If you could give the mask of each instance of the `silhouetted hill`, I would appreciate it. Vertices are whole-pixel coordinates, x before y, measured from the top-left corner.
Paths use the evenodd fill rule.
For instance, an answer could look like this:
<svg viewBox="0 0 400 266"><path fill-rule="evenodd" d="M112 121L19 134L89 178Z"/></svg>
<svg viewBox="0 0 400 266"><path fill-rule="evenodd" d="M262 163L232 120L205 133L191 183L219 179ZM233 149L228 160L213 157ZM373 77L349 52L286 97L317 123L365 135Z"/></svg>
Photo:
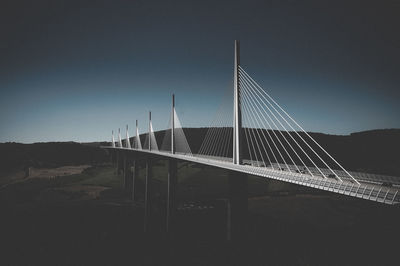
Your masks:
<svg viewBox="0 0 400 266"><path fill-rule="evenodd" d="M372 173L400 176L400 157L398 153L400 149L400 129L381 129L352 133L349 135L332 135L312 132L308 133L326 150L339 162L348 170L358 171ZM191 149L193 153L197 153L202 143L207 132L208 128L183 128ZM155 134L160 147L164 137L165 131L157 131ZM246 142L243 145L243 153L245 158L249 158ZM305 133L299 133L300 136L307 140ZM142 133L141 138L143 144L146 136ZM287 136L293 147L297 146ZM317 148L315 144L309 143L313 148ZM284 144L282 137L277 134ZM309 155L316 160L316 156ZM320 155L325 159L328 157ZM298 137L292 134L297 140ZM295 157L292 153L294 159Z"/></svg>
<svg viewBox="0 0 400 266"><path fill-rule="evenodd" d="M399 154L400 146L400 129L388 129L384 130L375 130L353 133L348 136L342 136L343 141L339 142L340 146L327 146L327 148L337 153L337 157L344 161L343 163L356 170L360 169L369 172L395 175L396 176L400 176L400 158ZM327 144L331 144L328 141Z"/></svg>
<svg viewBox="0 0 400 266"><path fill-rule="evenodd" d="M93 164L100 163L108 160L106 152L98 147L71 142L50 142L46 143L23 144L19 143L0 143L0 168L1 172L6 172L12 170L21 169L28 166L39 167L56 167L64 165L70 165Z"/></svg>
<svg viewBox="0 0 400 266"><path fill-rule="evenodd" d="M400 148L400 129L383 129L352 133L349 135L333 135L318 133L309 133L313 138L348 170L391 175L400 176L400 156L397 155ZM98 147L111 144L108 142L97 142L80 144L72 142L50 142L48 143L20 144L21 143L0 143L0 168L1 172L5 172L17 169L22 169L27 166L40 167L55 167L63 165L95 164L104 162L109 160L105 151ZM197 153L202 143L207 132L208 128L183 128L191 149L193 153ZM155 135L160 148L166 131L157 131ZM245 157L249 157L245 142L243 152ZM141 134L142 146L145 142L145 134ZM306 138L305 133L299 135Z"/></svg>

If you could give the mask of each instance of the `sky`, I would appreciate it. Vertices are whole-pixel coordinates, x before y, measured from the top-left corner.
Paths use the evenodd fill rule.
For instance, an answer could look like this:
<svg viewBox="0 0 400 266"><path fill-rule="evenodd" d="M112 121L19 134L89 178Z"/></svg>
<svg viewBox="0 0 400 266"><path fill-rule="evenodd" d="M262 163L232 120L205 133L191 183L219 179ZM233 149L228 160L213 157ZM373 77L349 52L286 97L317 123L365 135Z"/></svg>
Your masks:
<svg viewBox="0 0 400 266"><path fill-rule="evenodd" d="M332 134L348 134L352 132L383 128L400 128L400 76L399 72L400 52L400 1L251 1L153 1L149 0L75 1L40 0L30 1L7 0L0 2L0 142L21 142L72 141L85 142L111 140L111 130L123 129L129 124L132 136L134 123L138 118L141 133L147 131L148 111L152 111L154 130L167 128L172 94L176 93L176 108L183 127L201 127L210 125L226 90L233 89L233 63L234 39L241 40L241 66L307 130Z"/></svg>

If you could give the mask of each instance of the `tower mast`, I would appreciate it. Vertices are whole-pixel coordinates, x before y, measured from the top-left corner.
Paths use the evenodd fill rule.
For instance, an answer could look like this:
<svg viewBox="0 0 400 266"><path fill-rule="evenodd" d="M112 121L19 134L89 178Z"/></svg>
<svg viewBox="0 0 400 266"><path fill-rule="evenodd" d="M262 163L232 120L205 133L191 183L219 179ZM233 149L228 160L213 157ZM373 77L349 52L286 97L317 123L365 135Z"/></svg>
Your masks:
<svg viewBox="0 0 400 266"><path fill-rule="evenodd" d="M234 117L233 122L234 120L233 127L233 164L242 164L242 153L241 149L242 143L242 121L241 108L240 89L239 70L240 60L240 56L239 41L235 40L234 63Z"/></svg>

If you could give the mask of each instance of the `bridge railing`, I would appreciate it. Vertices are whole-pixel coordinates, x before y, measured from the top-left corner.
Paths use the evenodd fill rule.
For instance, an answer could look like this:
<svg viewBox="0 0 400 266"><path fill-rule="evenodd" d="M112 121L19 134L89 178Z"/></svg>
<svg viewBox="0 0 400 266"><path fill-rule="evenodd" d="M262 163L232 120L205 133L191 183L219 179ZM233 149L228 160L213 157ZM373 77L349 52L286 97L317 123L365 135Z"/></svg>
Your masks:
<svg viewBox="0 0 400 266"><path fill-rule="evenodd" d="M260 167L252 165L239 165L233 164L230 158L210 156L203 156L179 154L174 154L163 151L153 151L136 149L105 147L108 148L123 150L132 150L175 158L179 159L227 169L258 176L264 178L269 178L323 190L350 196L388 204L396 204L400 203L400 195L397 188L393 187L387 187L379 185L363 184L358 184L349 180L342 181L330 178L324 178L320 176L312 176L308 174L277 170L267 167Z"/></svg>

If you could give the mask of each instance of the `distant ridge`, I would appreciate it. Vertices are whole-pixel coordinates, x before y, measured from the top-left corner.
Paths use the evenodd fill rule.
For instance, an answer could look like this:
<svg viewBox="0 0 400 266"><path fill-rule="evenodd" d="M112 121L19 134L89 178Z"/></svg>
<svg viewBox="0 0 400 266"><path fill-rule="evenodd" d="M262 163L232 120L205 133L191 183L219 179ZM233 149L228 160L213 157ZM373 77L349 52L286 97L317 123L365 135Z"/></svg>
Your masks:
<svg viewBox="0 0 400 266"><path fill-rule="evenodd" d="M400 129L376 129L372 130L356 132L347 135L333 135L321 133L310 132L309 134L314 138L325 148L348 170L371 173L398 176L400 177ZM98 148L99 146L111 144L108 142L95 142L87 143L65 142L54 142L27 144L9 142L7 143L0 143L0 170L4 172L13 169L20 169L27 166L44 167L55 167L61 165L86 164L99 163L107 161L108 159L104 150ZM196 153L201 145L208 128L183 128L192 152ZM160 145L163 140L165 130L155 132L156 139ZM144 144L145 134L141 134L142 143Z"/></svg>
<svg viewBox="0 0 400 266"><path fill-rule="evenodd" d="M309 134L319 143L348 170L387 175L400 176L400 129L376 129L372 130L356 132L347 135L333 135L322 133L310 132ZM200 147L208 128L183 128L193 153L196 153ZM165 130L155 132L156 137L158 142L162 142ZM145 134L141 134L141 139L145 137Z"/></svg>

